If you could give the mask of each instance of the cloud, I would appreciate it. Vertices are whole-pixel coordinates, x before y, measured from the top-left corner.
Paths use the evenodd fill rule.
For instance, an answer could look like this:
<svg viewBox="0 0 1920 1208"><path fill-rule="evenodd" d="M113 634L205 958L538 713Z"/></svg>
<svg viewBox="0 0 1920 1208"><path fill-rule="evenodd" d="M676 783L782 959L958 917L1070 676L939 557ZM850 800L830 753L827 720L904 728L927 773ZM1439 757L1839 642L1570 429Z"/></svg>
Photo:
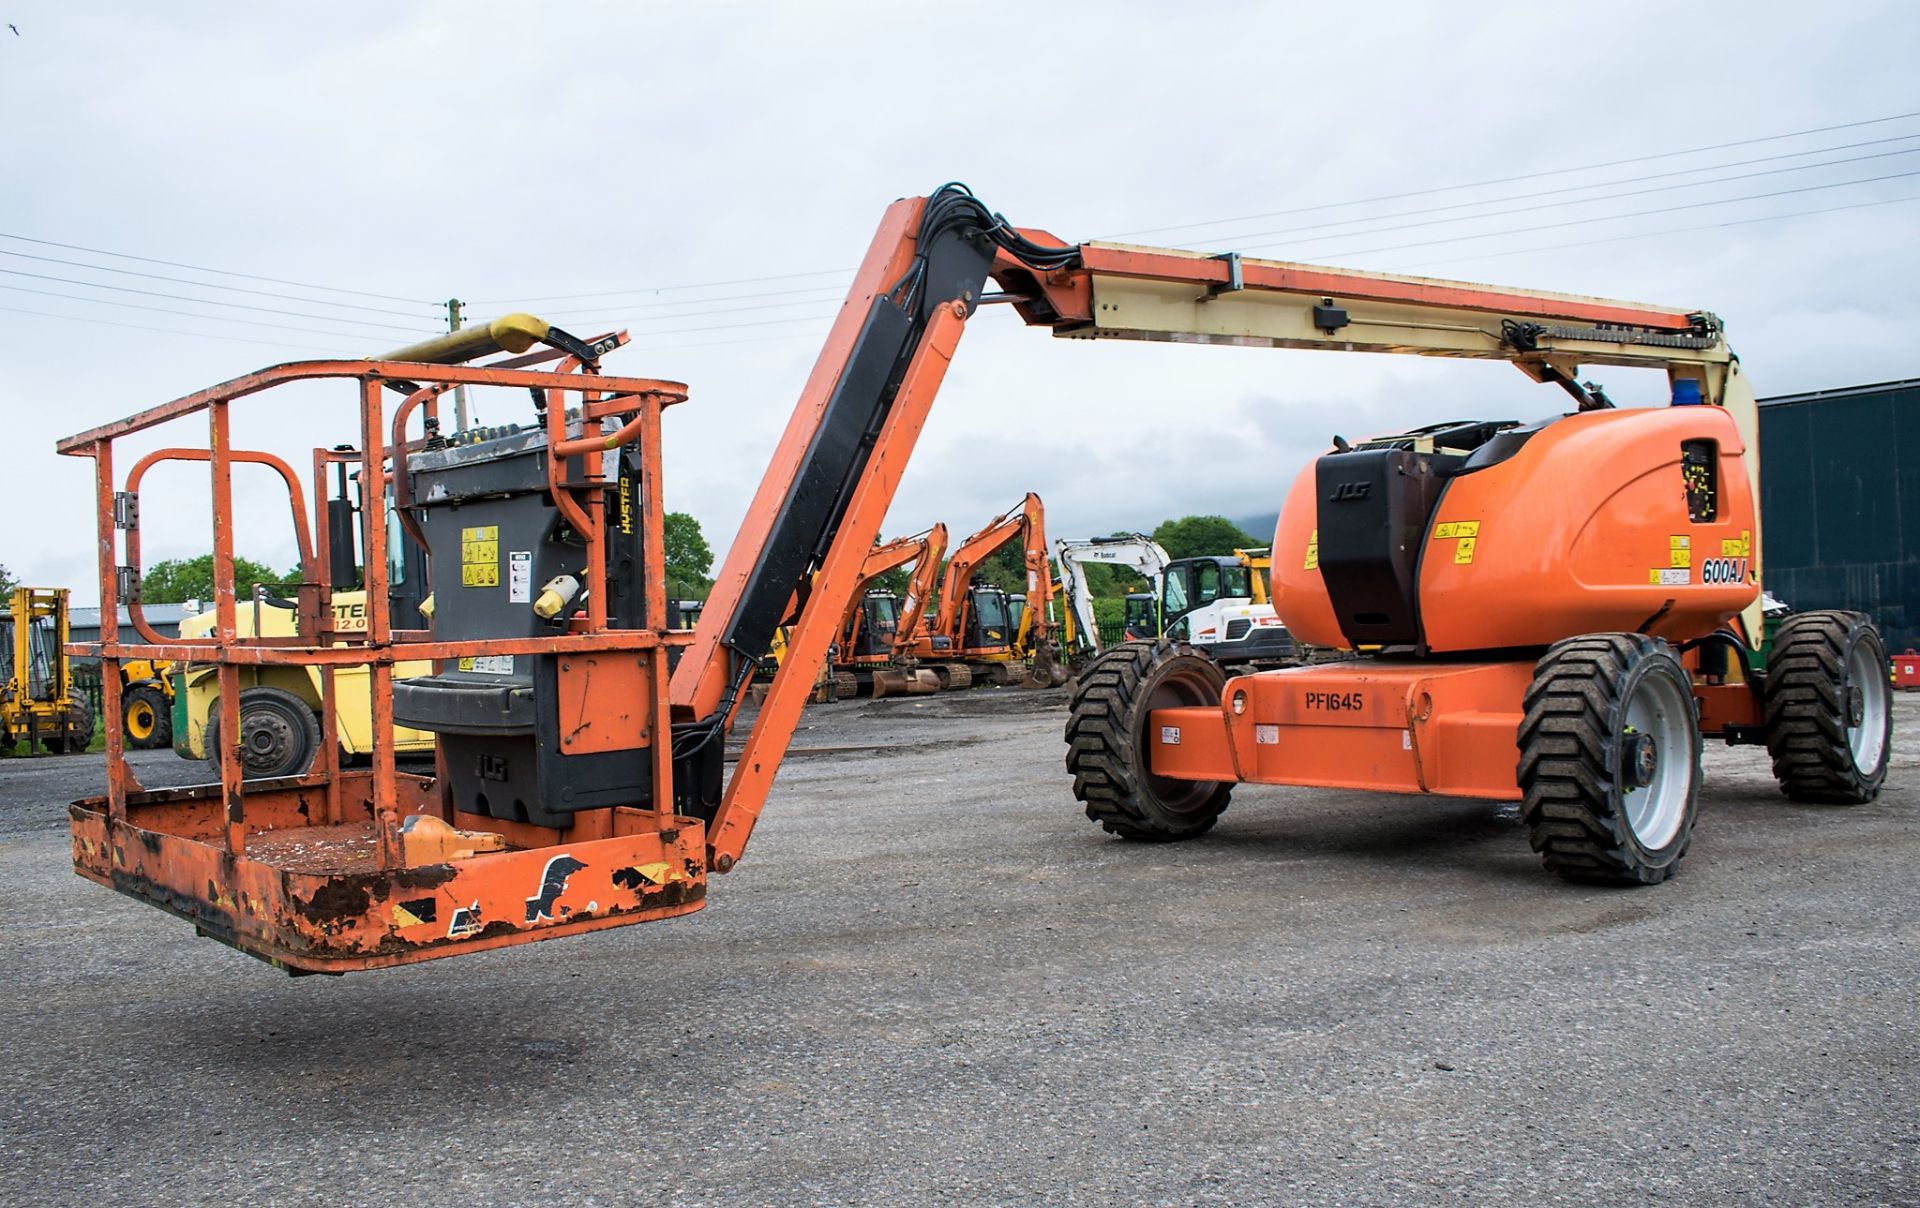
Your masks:
<svg viewBox="0 0 1920 1208"><path fill-rule="evenodd" d="M528 298L851 269L887 202L958 176L1016 221L1076 239L1494 179L1905 111L1920 11L1895 3L1827 8L1816 22L1785 2L1722 10L1625 5L1602 20L1573 10L1475 11L1421 5L1306 11L1297 6L1100 4L956 12L895 5L573 6L533 21L511 6L343 4L216 13L138 4L83 6L26 3L0 81L11 114L0 231L405 298L400 315L228 294L225 298L425 331L437 324L436 299L471 298L480 317ZM902 531L939 519L963 531L1038 489L1059 535L1107 531L1190 511L1267 513L1325 439L1459 416L1537 416L1559 403L1503 367L1300 353L1052 341L997 309L972 324L888 524ZM1361 256L1364 268L1457 260L1427 271L1710 308L1722 314L1763 393L1912 375L1917 205L1888 207L1475 261L1458 258L1654 228L1657 219ZM35 523L10 528L0 558L21 575L93 593L89 467L51 454L54 439L273 361L327 349L366 354L407 341L411 333L56 285L53 290L336 332L320 336L0 291L0 305L95 318L97 327L12 314L0 326L0 411L9 423L0 465L12 497L36 500ZM844 282L834 275L537 304L569 327L624 322L637 336L620 369L689 381L694 397L670 417L666 493L724 547L753 493L825 330L834 295L728 297ZM237 407L246 434L304 464L306 448L353 439L351 390ZM204 502L185 471L160 481L144 514L150 559L205 548ZM1213 249L1248 233L1430 205L1419 198L1141 236ZM243 551L278 566L293 556L271 482L244 485ZM1487 223L1278 247L1272 254L1323 254L1503 227ZM294 343L276 347L128 330L108 321ZM523 400L480 399L487 422L526 418ZM203 444L205 428L183 423L155 438ZM1785 200L1728 207L1742 217L1794 208ZM1913 181L1846 192L1891 198ZM134 278L61 270L125 286Z"/></svg>

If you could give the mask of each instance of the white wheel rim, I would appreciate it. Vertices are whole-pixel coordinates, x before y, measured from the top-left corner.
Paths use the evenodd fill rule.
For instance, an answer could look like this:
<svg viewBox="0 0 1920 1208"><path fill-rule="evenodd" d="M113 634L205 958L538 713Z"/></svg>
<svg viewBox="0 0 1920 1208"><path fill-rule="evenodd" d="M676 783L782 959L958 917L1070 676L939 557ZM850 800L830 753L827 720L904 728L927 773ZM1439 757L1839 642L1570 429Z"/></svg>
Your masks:
<svg viewBox="0 0 1920 1208"><path fill-rule="evenodd" d="M1870 775L1878 768L1884 754L1890 691L1885 669L1872 657L1869 642L1860 642L1850 651L1845 677L1845 688L1849 694L1857 689L1862 695L1862 713L1859 725L1847 726L1846 735L1855 768L1859 773Z"/></svg>
<svg viewBox="0 0 1920 1208"><path fill-rule="evenodd" d="M1645 787L1633 787L1624 783L1629 766L1622 766L1624 808L1629 827L1642 848L1657 851L1672 843L1683 822L1695 772L1693 754L1694 717L1689 696L1669 676L1649 674L1637 681L1627 705L1625 737L1647 735L1652 739L1655 759L1653 773ZM1624 743L1623 765L1632 757L1632 743Z"/></svg>

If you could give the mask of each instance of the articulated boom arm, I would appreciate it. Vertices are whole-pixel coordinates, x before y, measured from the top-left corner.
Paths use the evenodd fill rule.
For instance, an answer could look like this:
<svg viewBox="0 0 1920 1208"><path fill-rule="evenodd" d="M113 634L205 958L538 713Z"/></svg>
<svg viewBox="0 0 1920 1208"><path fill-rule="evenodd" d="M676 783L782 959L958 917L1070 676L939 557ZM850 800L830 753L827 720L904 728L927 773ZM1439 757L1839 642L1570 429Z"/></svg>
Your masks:
<svg viewBox="0 0 1920 1208"><path fill-rule="evenodd" d="M937 562L947 540L945 525L935 525L933 529L911 536L898 538L873 547L866 556L859 581L843 615L841 628L843 633L851 623L859 608L861 596L871 582L883 574L917 560L916 578L921 566L930 560Z"/></svg>
<svg viewBox="0 0 1920 1208"><path fill-rule="evenodd" d="M1157 600L1160 595L1162 577L1170 559L1165 550L1148 535L1135 533L1123 537L1097 538L1076 541L1056 540L1055 547L1063 592L1090 649L1099 651L1101 643L1090 592L1083 568L1086 563L1121 567L1147 579Z"/></svg>
<svg viewBox="0 0 1920 1208"><path fill-rule="evenodd" d="M964 540L949 557L930 629L931 633L956 639L975 566L1012 542L1020 541L1027 578L1026 595L1033 632L1043 638L1050 630L1045 614L1051 601L1051 580L1045 536L1043 504L1036 494L1029 492L1020 504L1013 507Z"/></svg>
<svg viewBox="0 0 1920 1208"><path fill-rule="evenodd" d="M911 652L918 627L935 590L935 584L947 547L949 536L945 524L936 523L922 539L921 553L909 582L907 593L902 601L896 623L896 634L892 652L894 658L901 659Z"/></svg>
<svg viewBox="0 0 1920 1208"><path fill-rule="evenodd" d="M1067 244L1042 231L1015 229L957 184L898 202L887 210L716 580L695 635L672 679L677 773L684 808L709 816L713 868L724 873L744 849L819 665L860 580L861 570L967 321L984 301L1008 301L1024 321L1067 337L1383 352L1510 361L1537 381L1558 383L1590 406L1575 378L1581 364L1644 366L1697 382L1702 402L1729 408L1742 431L1757 488L1757 414L1753 394L1713 315L1571 295L1114 243ZM749 734L731 779L722 784L722 735L738 707L745 681L796 597L803 601L784 662ZM1042 549L1038 581L1049 584ZM984 294L990 278L1002 292Z"/></svg>

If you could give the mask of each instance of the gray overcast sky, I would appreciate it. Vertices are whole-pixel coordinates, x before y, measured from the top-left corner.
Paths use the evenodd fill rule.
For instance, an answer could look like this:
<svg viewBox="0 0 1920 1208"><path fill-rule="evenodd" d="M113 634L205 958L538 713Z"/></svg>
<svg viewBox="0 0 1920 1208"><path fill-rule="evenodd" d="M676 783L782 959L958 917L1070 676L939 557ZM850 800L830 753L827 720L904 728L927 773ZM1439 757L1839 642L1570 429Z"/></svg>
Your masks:
<svg viewBox="0 0 1920 1208"><path fill-rule="evenodd" d="M0 90L7 114L0 233L415 300L400 302L241 280L0 238L0 403L5 511L0 558L19 577L95 599L89 463L54 456L55 438L280 359L384 350L436 324L431 299L487 299L480 316L537 296L629 292L528 306L577 331L625 322L637 337L608 367L692 384L668 429L667 498L726 546L808 370L843 285L888 201L960 178L1013 220L1077 240L1543 172L1919 111L1920 6L1905 3L1510 5L1057 4L527 5L336 3L301 7L9 2L0 31ZM1490 187L1139 235L1144 240L1617 296L1717 311L1762 394L1920 375L1917 240L1920 117ZM1560 404L1505 366L1296 352L1054 341L995 311L972 324L888 524L900 532L941 520L964 534L1034 488L1057 536L1110 531L1189 512L1272 513L1292 475L1329 437L1460 416L1541 416ZM239 438L287 454L351 438L347 393L249 407ZM155 477L144 515L148 560L207 549L204 488L184 469ZM242 551L284 567L294 553L278 488L246 482ZM55 259L296 295L277 299L51 262ZM1617 370L1606 384L1629 401L1652 399L1660 383ZM1736 163L1744 165L1517 201L1520 195ZM485 399L484 420L524 419L520 401ZM1473 215L1630 191L1633 195L1489 217Z"/></svg>

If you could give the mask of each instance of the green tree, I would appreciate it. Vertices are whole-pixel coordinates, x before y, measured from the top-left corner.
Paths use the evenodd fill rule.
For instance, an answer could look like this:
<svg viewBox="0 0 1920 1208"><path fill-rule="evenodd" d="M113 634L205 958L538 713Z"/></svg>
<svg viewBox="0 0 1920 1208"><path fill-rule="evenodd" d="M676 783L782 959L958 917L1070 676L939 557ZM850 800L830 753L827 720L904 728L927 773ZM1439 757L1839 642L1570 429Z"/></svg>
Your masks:
<svg viewBox="0 0 1920 1208"><path fill-rule="evenodd" d="M211 600L214 593L213 554L206 554L196 558L163 560L146 569L141 579L140 595L143 601L149 603L179 603L190 599ZM265 565L237 555L234 560L234 577L236 594L245 599L255 583L275 585L299 580L298 573L289 579Z"/></svg>
<svg viewBox="0 0 1920 1208"><path fill-rule="evenodd" d="M0 564L0 594L9 594L20 585L4 564Z"/></svg>
<svg viewBox="0 0 1920 1208"><path fill-rule="evenodd" d="M1019 542L1009 542L975 565L974 575L992 585L1010 593L1025 593L1026 585L1025 550Z"/></svg>
<svg viewBox="0 0 1920 1208"><path fill-rule="evenodd" d="M669 595L678 598L704 598L712 583L711 576L713 555L698 521L688 513L668 511L663 516L664 559Z"/></svg>
<svg viewBox="0 0 1920 1208"><path fill-rule="evenodd" d="M1195 515L1162 522L1151 535L1175 559L1195 557L1231 555L1234 549L1256 547L1260 542L1233 522L1218 515Z"/></svg>

